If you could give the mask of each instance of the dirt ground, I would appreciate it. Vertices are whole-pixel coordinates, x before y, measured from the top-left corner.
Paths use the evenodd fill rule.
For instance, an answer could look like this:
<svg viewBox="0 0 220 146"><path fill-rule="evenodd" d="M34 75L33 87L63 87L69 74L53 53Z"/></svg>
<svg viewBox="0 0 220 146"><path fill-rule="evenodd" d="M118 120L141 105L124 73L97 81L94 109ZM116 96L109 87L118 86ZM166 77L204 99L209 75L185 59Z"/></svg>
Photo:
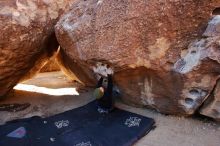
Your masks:
<svg viewBox="0 0 220 146"><path fill-rule="evenodd" d="M45 117L66 111L84 105L93 100L94 100L91 96L93 90L89 88L85 88L81 86L77 83L69 80L60 72L55 72L51 73L42 73L34 78L16 86L14 90L9 95L5 100L0 101L0 104L19 103L29 103L32 105L26 109L22 111L16 112L12 112L0 111L0 124L4 124L6 122L14 119L30 117L35 115ZM143 115L149 117L154 118L156 122L156 128L147 135L138 141L134 146L220 146L220 123L218 123L206 118L196 117L188 117L188 118L172 116L167 116L159 113L153 110L132 107L124 104L119 99L116 103L116 107L132 112Z"/></svg>

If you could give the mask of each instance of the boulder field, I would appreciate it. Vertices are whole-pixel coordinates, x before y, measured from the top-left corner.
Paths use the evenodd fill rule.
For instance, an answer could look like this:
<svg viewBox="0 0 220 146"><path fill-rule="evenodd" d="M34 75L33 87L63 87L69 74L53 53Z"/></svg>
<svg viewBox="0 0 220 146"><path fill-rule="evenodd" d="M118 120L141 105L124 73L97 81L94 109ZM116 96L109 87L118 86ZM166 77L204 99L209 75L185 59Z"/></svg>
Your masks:
<svg viewBox="0 0 220 146"><path fill-rule="evenodd" d="M97 79L93 67L102 68L108 66L114 70L114 82L121 94L121 98L127 103L132 105L153 108L162 113L180 115L192 115L197 111L204 115L220 120L220 97L219 92L220 62L220 0L202 0L204 1L192 0L183 1L177 0L101 0L49 0L23 1L16 0L12 1L0 1L0 26L1 30L0 41L0 96L3 96L15 86L18 82L31 77L38 72L47 61L56 54L56 60L60 67L68 76L81 82L86 86L95 86ZM60 46L59 54L55 53L57 50L59 44Z"/></svg>

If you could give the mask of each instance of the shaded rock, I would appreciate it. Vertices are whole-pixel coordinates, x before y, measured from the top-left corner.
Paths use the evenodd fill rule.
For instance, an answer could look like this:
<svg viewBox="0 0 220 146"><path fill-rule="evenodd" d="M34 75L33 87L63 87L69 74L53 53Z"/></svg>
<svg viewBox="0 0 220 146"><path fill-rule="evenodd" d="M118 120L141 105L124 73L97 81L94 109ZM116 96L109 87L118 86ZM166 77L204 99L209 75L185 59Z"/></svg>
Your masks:
<svg viewBox="0 0 220 146"><path fill-rule="evenodd" d="M200 113L203 115L213 118L216 120L220 121L220 81L217 82L214 92L213 91L213 95L212 93L207 101L205 101L205 102L201 109L200 108Z"/></svg>
<svg viewBox="0 0 220 146"><path fill-rule="evenodd" d="M83 62L80 62L73 60L68 56L64 53L63 49L61 49L58 54L56 60L60 68L64 74L68 76L71 80L75 80L87 86L94 86L96 81L94 77L93 71L91 70L89 65Z"/></svg>
<svg viewBox="0 0 220 146"><path fill-rule="evenodd" d="M219 59L220 52L218 51L220 47L218 43L220 39L219 37L209 37L211 38L206 38L199 40L196 41L189 45L189 47L186 54L174 64L174 68L173 68L175 72L178 72L183 75L183 85L182 94L181 92L182 99L179 100L179 103L185 111L192 113L206 100L208 96L212 91L215 85L217 80L220 73L220 64Z"/></svg>
<svg viewBox="0 0 220 146"><path fill-rule="evenodd" d="M0 104L0 111L16 112L22 111L29 107L30 107L31 104L29 103L23 103L21 104L17 103L14 103L10 104Z"/></svg>
<svg viewBox="0 0 220 146"><path fill-rule="evenodd" d="M65 8L68 8L70 2L67 0L39 0L35 0L31 1L27 0L6 1L2 0L4 1L0 1L0 28L1 32L0 37L0 97L4 96L8 91L12 89L14 85L20 81L32 77L35 73L41 69L50 56L52 56L58 46L54 33L54 26Z"/></svg>
<svg viewBox="0 0 220 146"><path fill-rule="evenodd" d="M220 7L217 7L213 10L212 15L220 15Z"/></svg>
<svg viewBox="0 0 220 146"><path fill-rule="evenodd" d="M203 115L213 118L216 120L220 121L220 81L218 81L213 92L205 102L203 106L201 108L199 112ZM209 52L206 52L206 54L210 56L211 59L216 61L216 62L220 63L220 35L219 31L220 25L220 15L216 16L210 22L208 27L205 33L204 32L204 36L210 36L211 39L217 39L216 43L218 43L214 46L212 46ZM217 46L219 47L216 47ZM219 69L220 71L220 68Z"/></svg>
<svg viewBox="0 0 220 146"><path fill-rule="evenodd" d="M68 74L73 75L86 84L94 85L95 75L91 69L99 62L110 65L115 71L114 77L115 81L121 91L123 100L131 103L154 108L163 113L176 114L192 114L203 102L214 87L219 71L219 63L214 59L216 55L213 56L214 51L218 51L216 47L210 46L218 46L218 38L196 41L189 46L192 41L201 37L207 25L208 21L211 17L211 13L220 2L216 0L212 1L209 0L201 1L190 0L186 2L169 0L165 1L156 0L152 1L140 0L115 1L101 0L89 0L85 1L78 1L73 5L71 10L60 19L55 28L57 38L62 48L61 50L62 62L68 70ZM196 48L198 52L191 56L190 55L192 48ZM206 49L207 54L199 52Z"/></svg>

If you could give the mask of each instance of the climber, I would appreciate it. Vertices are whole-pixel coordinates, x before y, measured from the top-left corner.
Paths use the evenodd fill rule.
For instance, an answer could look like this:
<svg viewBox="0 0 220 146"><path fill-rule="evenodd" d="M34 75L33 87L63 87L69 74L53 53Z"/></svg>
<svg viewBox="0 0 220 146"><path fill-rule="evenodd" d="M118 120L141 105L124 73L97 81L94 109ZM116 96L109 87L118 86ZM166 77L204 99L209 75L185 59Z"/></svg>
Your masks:
<svg viewBox="0 0 220 146"><path fill-rule="evenodd" d="M93 95L95 96L97 102L98 110L99 113L108 113L113 110L113 99L112 95L113 87L113 83L112 78L113 70L109 68L107 68L101 71L99 70L95 70L95 74L96 72L100 77L100 78L97 85Z"/></svg>

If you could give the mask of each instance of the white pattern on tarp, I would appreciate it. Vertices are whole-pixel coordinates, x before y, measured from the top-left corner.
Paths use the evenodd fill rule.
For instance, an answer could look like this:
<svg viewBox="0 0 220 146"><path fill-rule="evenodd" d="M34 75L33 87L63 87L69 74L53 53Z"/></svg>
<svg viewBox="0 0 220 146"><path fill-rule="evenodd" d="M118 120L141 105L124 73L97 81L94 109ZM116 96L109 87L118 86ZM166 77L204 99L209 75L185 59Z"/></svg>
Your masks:
<svg viewBox="0 0 220 146"><path fill-rule="evenodd" d="M129 127L139 126L140 125L141 119L137 117L131 117L127 119L126 118L125 125L127 125Z"/></svg>
<svg viewBox="0 0 220 146"><path fill-rule="evenodd" d="M52 142L56 141L55 140L55 138L51 137L50 140Z"/></svg>
<svg viewBox="0 0 220 146"><path fill-rule="evenodd" d="M58 121L54 123L57 128L59 129L65 127L67 127L69 125L69 121L67 120L60 120L62 121Z"/></svg>
<svg viewBox="0 0 220 146"><path fill-rule="evenodd" d="M75 145L76 146L92 146L91 142L89 141L87 142L82 142Z"/></svg>

